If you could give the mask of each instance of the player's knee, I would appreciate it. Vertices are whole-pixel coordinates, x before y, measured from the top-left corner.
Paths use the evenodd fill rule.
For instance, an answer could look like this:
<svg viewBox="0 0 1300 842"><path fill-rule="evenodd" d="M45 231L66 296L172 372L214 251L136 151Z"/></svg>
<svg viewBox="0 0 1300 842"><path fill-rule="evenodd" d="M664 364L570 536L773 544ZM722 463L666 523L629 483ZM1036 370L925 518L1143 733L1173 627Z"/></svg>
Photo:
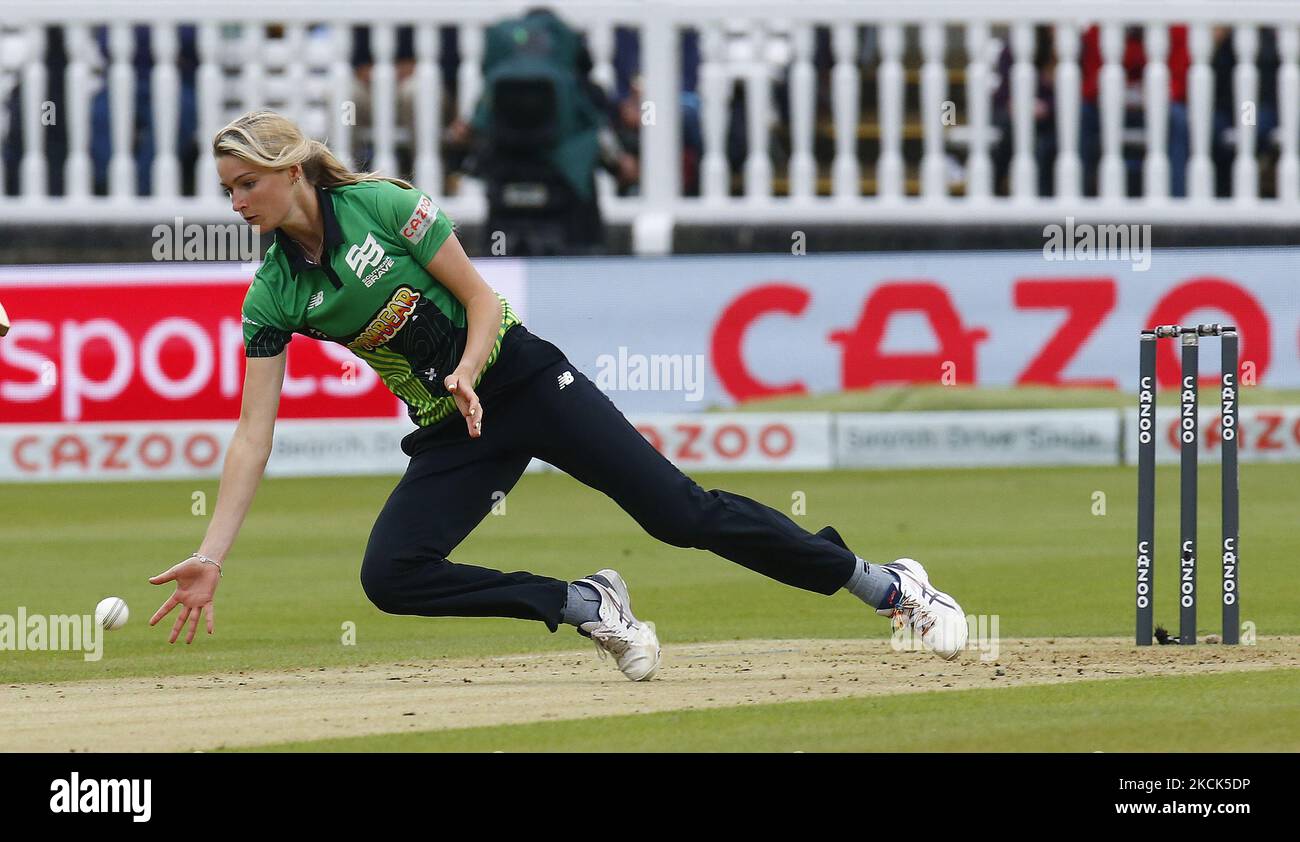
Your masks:
<svg viewBox="0 0 1300 842"><path fill-rule="evenodd" d="M380 610L386 613L397 614L405 613L403 605L403 590L400 573L400 565L391 551L371 546L367 550L360 572L361 585L369 600Z"/></svg>
<svg viewBox="0 0 1300 842"><path fill-rule="evenodd" d="M435 590L446 583L450 570L454 567L445 557L428 554L429 550L383 544L372 539L361 564L360 581L367 598L380 610L386 613L403 615L423 612L419 610L431 588Z"/></svg>
<svg viewBox="0 0 1300 842"><path fill-rule="evenodd" d="M360 578L363 590L370 601L380 610L386 613L399 613L397 603L398 593L387 564L367 554L361 569Z"/></svg>

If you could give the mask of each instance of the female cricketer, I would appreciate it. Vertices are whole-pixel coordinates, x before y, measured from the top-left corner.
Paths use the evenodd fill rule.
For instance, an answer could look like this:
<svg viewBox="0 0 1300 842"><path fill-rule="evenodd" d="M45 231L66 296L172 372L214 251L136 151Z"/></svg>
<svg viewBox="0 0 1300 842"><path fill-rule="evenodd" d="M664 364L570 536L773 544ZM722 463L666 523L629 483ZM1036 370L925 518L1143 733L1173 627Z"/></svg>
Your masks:
<svg viewBox="0 0 1300 842"><path fill-rule="evenodd" d="M594 641L601 656L610 653L629 680L649 679L660 665L660 648L654 627L633 616L627 586L617 571L605 569L572 583L523 571L508 573L449 560L454 550L536 456L614 499L649 534L674 546L704 549L785 584L827 595L845 588L902 628L909 624L927 647L949 660L966 645L967 625L957 601L932 587L924 567L910 558L877 565L857 557L831 527L812 535L772 508L723 490L705 491L658 452L559 348L528 331L503 297L486 284L465 254L446 215L423 193L403 181L348 171L322 143L306 138L289 119L272 112L257 110L222 128L212 141L217 170L236 214L276 236L243 300L242 323L247 361L240 418L225 457L216 509L198 552L149 581L177 587L150 620L151 626L181 605L169 639L173 644L188 621L188 644L204 616L208 634L214 631L214 595L225 563L269 458L289 344L294 333L344 345L372 367L405 406L416 427L400 443L410 462L372 528L359 575L365 594L382 611L402 615L504 617L541 621L553 632L566 623Z"/></svg>

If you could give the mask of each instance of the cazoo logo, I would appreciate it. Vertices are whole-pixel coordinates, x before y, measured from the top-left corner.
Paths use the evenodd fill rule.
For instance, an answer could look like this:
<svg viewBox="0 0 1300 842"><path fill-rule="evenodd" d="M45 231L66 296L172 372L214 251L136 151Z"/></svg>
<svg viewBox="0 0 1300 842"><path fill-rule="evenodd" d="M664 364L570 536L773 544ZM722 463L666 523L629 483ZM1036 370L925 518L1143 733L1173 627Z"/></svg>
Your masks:
<svg viewBox="0 0 1300 842"><path fill-rule="evenodd" d="M436 218L437 208L428 196L422 195L411 215L403 227L401 234L414 244L418 244L432 226Z"/></svg>

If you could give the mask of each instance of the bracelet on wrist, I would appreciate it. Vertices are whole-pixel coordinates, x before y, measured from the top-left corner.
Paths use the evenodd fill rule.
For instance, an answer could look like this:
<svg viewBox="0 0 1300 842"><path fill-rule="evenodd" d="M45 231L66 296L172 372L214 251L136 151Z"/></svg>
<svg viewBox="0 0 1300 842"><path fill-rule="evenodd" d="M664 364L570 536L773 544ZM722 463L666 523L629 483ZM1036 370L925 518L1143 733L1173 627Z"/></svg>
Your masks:
<svg viewBox="0 0 1300 842"><path fill-rule="evenodd" d="M222 562L202 554L196 552L191 555L191 558L197 559L203 563L215 565L218 569L220 578L224 576L224 572L222 568Z"/></svg>

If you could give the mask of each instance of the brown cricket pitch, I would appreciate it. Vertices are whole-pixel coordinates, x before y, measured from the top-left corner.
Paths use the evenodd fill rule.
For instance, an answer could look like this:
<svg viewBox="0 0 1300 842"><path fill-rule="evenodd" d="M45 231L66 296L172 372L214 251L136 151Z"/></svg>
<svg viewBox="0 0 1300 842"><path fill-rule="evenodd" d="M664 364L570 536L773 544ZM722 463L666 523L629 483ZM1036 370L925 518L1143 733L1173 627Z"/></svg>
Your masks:
<svg viewBox="0 0 1300 842"><path fill-rule="evenodd" d="M1268 637L1251 646L1137 647L1125 638L1076 638L1002 640L996 660L971 649L950 663L925 652L893 650L888 640L749 640L664 646L664 662L655 680L632 684L591 650L491 658L439 659L338 667L0 686L0 708L6 711L6 726L0 734L0 751L188 751L419 730L448 729L794 701L1062 683L1145 676L1206 674L1300 666L1300 637ZM177 727L176 711L185 710L184 727Z"/></svg>

